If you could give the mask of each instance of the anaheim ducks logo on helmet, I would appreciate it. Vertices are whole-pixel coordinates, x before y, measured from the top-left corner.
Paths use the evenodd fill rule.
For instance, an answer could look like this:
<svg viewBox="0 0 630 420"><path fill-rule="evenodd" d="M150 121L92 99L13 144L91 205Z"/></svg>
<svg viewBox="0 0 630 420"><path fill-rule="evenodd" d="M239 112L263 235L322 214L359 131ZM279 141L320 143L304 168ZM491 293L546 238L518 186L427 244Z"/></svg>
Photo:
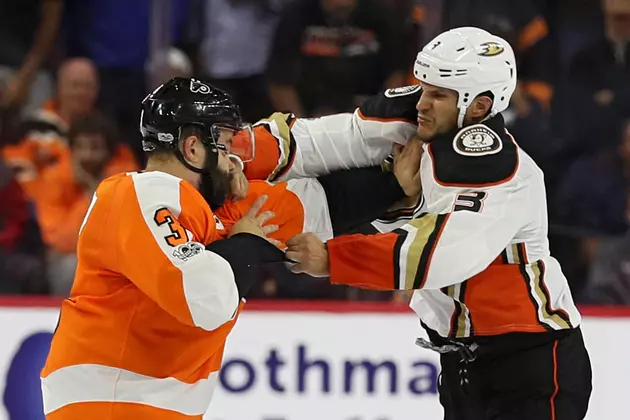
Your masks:
<svg viewBox="0 0 630 420"><path fill-rule="evenodd" d="M504 52L505 48L497 42L491 41L490 42L486 42L481 44L481 45L484 49L485 50L477 55L483 56L487 56L489 57L498 55Z"/></svg>
<svg viewBox="0 0 630 420"><path fill-rule="evenodd" d="M191 77L190 82L190 91L193 93L209 94L211 90L209 86L198 80Z"/></svg>

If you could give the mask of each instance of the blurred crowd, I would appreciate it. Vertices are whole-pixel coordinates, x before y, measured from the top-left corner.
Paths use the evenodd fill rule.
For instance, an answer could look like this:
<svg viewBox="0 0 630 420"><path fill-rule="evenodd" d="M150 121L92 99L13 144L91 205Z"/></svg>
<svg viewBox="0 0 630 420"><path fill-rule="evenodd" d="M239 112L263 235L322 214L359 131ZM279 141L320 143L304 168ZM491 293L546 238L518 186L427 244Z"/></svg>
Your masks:
<svg viewBox="0 0 630 420"><path fill-rule="evenodd" d="M415 83L411 73L415 53L431 38L446 29L468 25L484 28L510 41L518 55L519 83L505 120L521 147L537 161L546 175L551 251L561 262L578 303L630 305L630 28L630 0L37 0L0 0L0 259L0 293L68 295L77 261L75 254L78 233L98 182L112 174L137 170L144 165L138 128L140 101L162 81L173 76L197 76L230 92L241 106L245 119L252 123L276 111L290 111L303 118L354 110L365 98L384 89ZM254 290L256 297L300 299L403 299L400 295L350 289L316 280L285 282L269 279Z"/></svg>

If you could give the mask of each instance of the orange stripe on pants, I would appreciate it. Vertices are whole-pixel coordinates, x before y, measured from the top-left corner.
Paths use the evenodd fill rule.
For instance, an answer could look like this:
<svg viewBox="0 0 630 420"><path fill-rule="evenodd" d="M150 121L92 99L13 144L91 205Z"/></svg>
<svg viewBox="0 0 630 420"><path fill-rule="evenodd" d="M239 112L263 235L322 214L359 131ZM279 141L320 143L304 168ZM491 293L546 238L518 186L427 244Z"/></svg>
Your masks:
<svg viewBox="0 0 630 420"><path fill-rule="evenodd" d="M553 371L554 391L550 399L551 416L551 420L556 420L555 407L555 399L559 391L558 378L557 352L558 340L555 339L553 349Z"/></svg>

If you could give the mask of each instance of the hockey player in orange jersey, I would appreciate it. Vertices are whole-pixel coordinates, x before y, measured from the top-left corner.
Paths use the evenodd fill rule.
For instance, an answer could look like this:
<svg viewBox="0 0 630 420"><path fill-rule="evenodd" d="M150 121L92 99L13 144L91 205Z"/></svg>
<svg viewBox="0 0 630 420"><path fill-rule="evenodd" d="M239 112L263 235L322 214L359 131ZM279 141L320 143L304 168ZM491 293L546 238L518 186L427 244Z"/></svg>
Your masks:
<svg viewBox="0 0 630 420"><path fill-rule="evenodd" d="M150 154L146 171L110 177L98 187L79 233L77 270L71 296L63 302L60 319L42 375L44 409L48 420L201 419L208 407L216 384L226 338L243 307L243 298L253 283L263 276L266 267L284 265L284 255L267 236L286 230L278 239L285 239L307 228L312 230L312 220L321 220L320 210L312 216L303 204L304 213L296 219L293 212L282 220L282 226L266 224L275 214L268 210L296 202L286 199L287 190L301 201L305 196L320 201L330 220L329 231L349 220L374 217L400 198L418 193L411 179L404 179L404 171L389 173L372 166L356 170L363 176L373 176L373 183L359 204L331 199L346 194L335 186L356 185L340 181L352 171L326 175L317 180L258 184L244 200L221 207L230 193L234 163L229 159L234 135L249 137L251 128L241 122L239 110L226 94L194 79L172 79L144 99L141 120L144 150ZM399 169L419 164L419 153L401 154ZM378 206L360 207L374 194L380 194ZM240 147L241 160L251 160L246 147Z"/></svg>
<svg viewBox="0 0 630 420"><path fill-rule="evenodd" d="M241 299L256 278L263 262L283 262L283 253L267 241L266 234L276 229L262 226L273 214L255 214L262 204L262 199L233 226L229 236L210 208L221 205L228 192L229 172L234 168L225 150L232 128L240 129L240 113L222 92L208 91L206 84L166 84L145 100L141 122L145 149L150 155L146 171L115 176L104 181L98 188L80 231L78 245L79 262L71 296L62 305L60 320L42 376L44 407L48 419L199 419L206 410L216 384L225 340L240 312ZM190 108L182 110L182 103Z"/></svg>

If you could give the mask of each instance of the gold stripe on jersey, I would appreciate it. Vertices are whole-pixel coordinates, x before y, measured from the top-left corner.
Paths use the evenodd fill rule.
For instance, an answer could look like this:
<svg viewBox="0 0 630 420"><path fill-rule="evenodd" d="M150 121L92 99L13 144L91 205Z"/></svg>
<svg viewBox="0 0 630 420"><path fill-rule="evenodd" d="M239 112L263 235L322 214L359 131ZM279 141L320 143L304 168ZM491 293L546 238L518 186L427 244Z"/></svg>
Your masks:
<svg viewBox="0 0 630 420"><path fill-rule="evenodd" d="M567 319L551 309L551 304L549 300L548 292L544 283L544 266L541 266L541 262L536 262L529 265L534 275L534 291L540 300L541 304L540 310L544 319L549 322L550 321L563 329L569 329L571 326Z"/></svg>
<svg viewBox="0 0 630 420"><path fill-rule="evenodd" d="M509 246L503 251L501 255L505 262L509 264L528 264L525 245L524 243L516 243Z"/></svg>
<svg viewBox="0 0 630 420"><path fill-rule="evenodd" d="M401 262L405 261L406 273L404 289L408 290L413 289L419 289L423 287L425 282L432 252L438 241L440 233L448 218L448 214L437 215L435 214L426 214L408 223L415 229L407 237L412 238L407 250L404 249L410 239L406 240L402 247L400 255Z"/></svg>
<svg viewBox="0 0 630 420"><path fill-rule="evenodd" d="M517 244L512 244L511 246L512 258L512 262L515 264L521 264L522 262L521 260L518 252L518 248Z"/></svg>
<svg viewBox="0 0 630 420"><path fill-rule="evenodd" d="M467 282L464 282L458 285L459 289L459 296L456 302L460 308L460 314L457 323L456 338L462 338L472 336L473 332L472 321L469 310L465 303L465 296L466 292Z"/></svg>
<svg viewBox="0 0 630 420"><path fill-rule="evenodd" d="M258 124L266 124L270 126L270 131L278 140L281 151L281 160L274 170L267 179L274 180L282 170L284 170L289 163L291 152L290 148L291 142L291 128L294 118L291 114L277 112L272 114L269 118L260 120ZM273 126L277 127L277 135L274 133Z"/></svg>
<svg viewBox="0 0 630 420"><path fill-rule="evenodd" d="M449 337L454 338L463 338L472 336L473 332L472 322L469 309L464 302L467 282L454 285L442 289L443 293L452 298L455 307L452 316Z"/></svg>

